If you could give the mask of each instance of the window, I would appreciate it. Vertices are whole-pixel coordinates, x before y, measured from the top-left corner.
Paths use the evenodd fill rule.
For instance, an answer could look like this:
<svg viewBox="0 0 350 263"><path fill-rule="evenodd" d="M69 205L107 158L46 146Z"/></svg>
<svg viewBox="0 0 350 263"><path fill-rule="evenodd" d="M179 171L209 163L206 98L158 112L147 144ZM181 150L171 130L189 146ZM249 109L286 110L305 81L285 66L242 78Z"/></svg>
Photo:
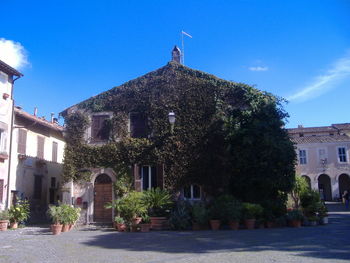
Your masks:
<svg viewBox="0 0 350 263"><path fill-rule="evenodd" d="M346 149L345 147L338 147L338 161L342 163L347 162L347 158Z"/></svg>
<svg viewBox="0 0 350 263"><path fill-rule="evenodd" d="M156 167L154 166L142 166L141 173L142 186L142 190L146 190L157 187L157 174Z"/></svg>
<svg viewBox="0 0 350 263"><path fill-rule="evenodd" d="M307 164L307 159L306 150L299 150L299 163L302 165Z"/></svg>
<svg viewBox="0 0 350 263"><path fill-rule="evenodd" d="M1 152L4 153L6 152L6 132L4 130L0 129L0 154Z"/></svg>
<svg viewBox="0 0 350 263"><path fill-rule="evenodd" d="M37 139L37 157L41 159L44 159L44 148L45 138L40 136L38 136Z"/></svg>
<svg viewBox="0 0 350 263"><path fill-rule="evenodd" d="M3 196L4 190L3 192L4 188L4 180L2 179L0 179L0 203L4 202L3 201Z"/></svg>
<svg viewBox="0 0 350 263"><path fill-rule="evenodd" d="M34 175L34 189L33 198L36 199L41 199L42 189L42 176L40 175Z"/></svg>
<svg viewBox="0 0 350 263"><path fill-rule="evenodd" d="M327 163L327 158L326 149L318 149L318 151L319 163L323 165Z"/></svg>
<svg viewBox="0 0 350 263"><path fill-rule="evenodd" d="M130 113L130 136L133 138L146 138L148 134L147 129L147 117L139 113Z"/></svg>
<svg viewBox="0 0 350 263"><path fill-rule="evenodd" d="M109 119L109 115L94 115L96 116L92 116L91 136L93 142L94 141L96 142L101 141L105 141L109 139L109 131L107 125L107 119Z"/></svg>
<svg viewBox="0 0 350 263"><path fill-rule="evenodd" d="M51 177L51 188L56 188L56 177Z"/></svg>
<svg viewBox="0 0 350 263"><path fill-rule="evenodd" d="M184 199L191 200L197 200L201 199L201 190L200 186L196 185L189 185L191 186L184 187Z"/></svg>
<svg viewBox="0 0 350 263"><path fill-rule="evenodd" d="M57 158L58 144L57 142L53 142L52 145L52 160L53 162L57 162Z"/></svg>
<svg viewBox="0 0 350 263"><path fill-rule="evenodd" d="M18 134L18 148L17 150L19 154L24 154L25 156L26 152L26 147L27 135L27 131L23 129L19 129Z"/></svg>

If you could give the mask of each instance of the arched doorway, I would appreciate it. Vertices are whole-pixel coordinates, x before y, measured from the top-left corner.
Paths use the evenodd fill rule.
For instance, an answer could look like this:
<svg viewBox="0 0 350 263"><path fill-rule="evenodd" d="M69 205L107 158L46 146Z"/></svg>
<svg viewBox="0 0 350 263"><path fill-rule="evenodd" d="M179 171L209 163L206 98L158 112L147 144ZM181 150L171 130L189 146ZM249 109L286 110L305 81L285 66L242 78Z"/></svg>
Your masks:
<svg viewBox="0 0 350 263"><path fill-rule="evenodd" d="M339 187L339 191L340 195L339 196L341 197L345 190L349 191L350 189L350 176L347 174L341 174L338 179Z"/></svg>
<svg viewBox="0 0 350 263"><path fill-rule="evenodd" d="M302 175L302 178L304 178L308 185L309 189L311 189L311 181L310 177L309 177L306 175Z"/></svg>
<svg viewBox="0 0 350 263"><path fill-rule="evenodd" d="M325 174L321 174L318 178L318 186L321 198L322 199L326 201L330 201L332 200L331 185L331 180L329 176Z"/></svg>
<svg viewBox="0 0 350 263"><path fill-rule="evenodd" d="M111 202L112 200L112 181L110 177L106 174L101 174L96 177L94 184L94 221L97 222L108 222L112 221L112 209L105 209L104 206L107 202Z"/></svg>

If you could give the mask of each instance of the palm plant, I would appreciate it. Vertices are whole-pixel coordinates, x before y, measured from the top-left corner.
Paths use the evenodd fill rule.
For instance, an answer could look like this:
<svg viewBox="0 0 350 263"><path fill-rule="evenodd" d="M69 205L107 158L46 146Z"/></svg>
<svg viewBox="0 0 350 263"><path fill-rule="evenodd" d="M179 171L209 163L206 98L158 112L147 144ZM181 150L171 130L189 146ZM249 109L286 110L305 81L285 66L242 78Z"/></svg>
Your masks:
<svg viewBox="0 0 350 263"><path fill-rule="evenodd" d="M154 188L156 189L151 189L144 192L142 200L145 207L148 209L150 216L160 217L161 216L165 216L170 210L171 205L173 204L171 196L166 190L163 190L159 188Z"/></svg>
<svg viewBox="0 0 350 263"><path fill-rule="evenodd" d="M47 213L52 220L54 224L59 225L57 224L61 224L62 220L62 207L60 206L49 206Z"/></svg>

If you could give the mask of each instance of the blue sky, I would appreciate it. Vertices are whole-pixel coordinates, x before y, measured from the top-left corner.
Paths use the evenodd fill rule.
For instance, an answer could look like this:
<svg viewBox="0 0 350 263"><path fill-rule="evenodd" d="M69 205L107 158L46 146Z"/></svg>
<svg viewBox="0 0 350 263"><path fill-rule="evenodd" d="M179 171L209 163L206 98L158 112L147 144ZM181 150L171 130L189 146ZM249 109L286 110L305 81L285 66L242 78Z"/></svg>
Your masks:
<svg viewBox="0 0 350 263"><path fill-rule="evenodd" d="M0 58L8 59L10 53L6 47L12 42L15 56L26 54L14 62L25 76L15 83L15 102L31 113L36 105L39 109L39 115L49 116L50 112L57 113L70 106L92 96L165 65L170 59L170 52L174 45L181 45L181 29L194 36L185 40L185 61L187 66L204 71L225 79L255 85L259 89L290 99L285 108L291 116L286 127L327 125L334 123L350 122L349 108L350 88L350 1L343 0L273 1L252 0L210 1L151 1L30 1L4 0L2 4L2 19L0 34Z"/></svg>

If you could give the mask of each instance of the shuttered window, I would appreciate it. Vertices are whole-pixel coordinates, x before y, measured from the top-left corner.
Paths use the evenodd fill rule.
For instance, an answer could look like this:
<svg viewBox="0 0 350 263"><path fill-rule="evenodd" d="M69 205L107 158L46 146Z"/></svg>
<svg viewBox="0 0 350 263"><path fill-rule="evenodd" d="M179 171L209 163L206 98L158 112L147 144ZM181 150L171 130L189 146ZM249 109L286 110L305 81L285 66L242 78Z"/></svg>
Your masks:
<svg viewBox="0 0 350 263"><path fill-rule="evenodd" d="M44 159L44 148L45 138L40 136L38 136L37 139L37 157L41 159Z"/></svg>
<svg viewBox="0 0 350 263"><path fill-rule="evenodd" d="M147 129L147 117L139 113L130 113L130 134L132 138L146 138L148 134Z"/></svg>
<svg viewBox="0 0 350 263"><path fill-rule="evenodd" d="M57 156L58 148L58 144L57 142L53 142L52 145L52 160L53 162L57 162Z"/></svg>
<svg viewBox="0 0 350 263"><path fill-rule="evenodd" d="M3 201L3 196L4 190L3 192L4 188L4 180L2 179L0 179L0 203L4 202Z"/></svg>
<svg viewBox="0 0 350 263"><path fill-rule="evenodd" d="M42 176L38 175L35 175L34 178L34 189L33 198L36 199L41 199L42 189Z"/></svg>
<svg viewBox="0 0 350 263"><path fill-rule="evenodd" d="M108 140L109 136L109 133L108 128L106 124L106 120L110 117L107 115L96 115L98 116L93 116L92 119L91 133L92 141L103 141Z"/></svg>
<svg viewBox="0 0 350 263"><path fill-rule="evenodd" d="M23 129L19 129L18 134L18 153L20 154L24 154L25 156L26 152L26 147L27 135L27 131Z"/></svg>

